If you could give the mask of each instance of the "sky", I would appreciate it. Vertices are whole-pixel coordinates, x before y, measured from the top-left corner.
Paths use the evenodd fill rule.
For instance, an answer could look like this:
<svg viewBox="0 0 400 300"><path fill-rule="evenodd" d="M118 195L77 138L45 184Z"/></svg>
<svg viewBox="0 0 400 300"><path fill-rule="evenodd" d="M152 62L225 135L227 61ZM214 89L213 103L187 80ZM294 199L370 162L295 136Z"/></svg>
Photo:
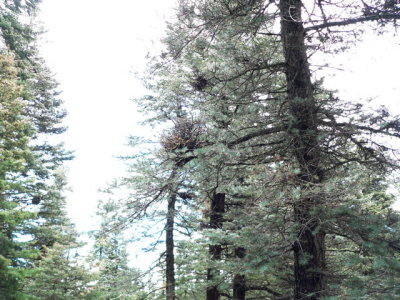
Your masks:
<svg viewBox="0 0 400 300"><path fill-rule="evenodd" d="M61 96L69 113L65 122L69 129L63 136L67 149L75 151L75 159L68 164L68 178L71 191L67 193L67 209L72 220L80 231L86 231L93 228L96 205L100 196L98 191L124 172L124 165L115 157L125 153L128 136L144 130L136 124L142 117L136 111L131 99L143 95L145 91L134 73L143 73L146 63L145 55L149 52L155 53L164 32L166 19L172 15L174 0L112 0L43 0L39 19L47 32L42 36L41 51L43 56L60 84ZM355 100L368 97L377 97L376 102L387 105L393 113L400 113L400 95L398 70L400 70L400 39L389 36L382 37L368 36L365 41L344 54L321 58L322 61L332 62L335 67L344 70L332 69L325 70L326 84L329 88L340 90L340 95L349 100Z"/></svg>
<svg viewBox="0 0 400 300"><path fill-rule="evenodd" d="M135 124L142 118L136 111L131 99L143 95L145 91L135 73L143 73L146 65L145 55L149 52L154 52L164 31L167 16L171 15L173 0L115 0L111 1L99 0L43 0L39 19L46 32L41 39L41 53L60 84L61 96L68 113L65 123L69 130L62 136L67 149L74 151L75 159L67 164L69 185L71 189L67 194L67 207L69 215L79 230L86 231L94 225L91 218L94 214L99 197L98 188L103 188L116 177L123 175L124 165L115 157L126 152L127 137L142 129Z"/></svg>

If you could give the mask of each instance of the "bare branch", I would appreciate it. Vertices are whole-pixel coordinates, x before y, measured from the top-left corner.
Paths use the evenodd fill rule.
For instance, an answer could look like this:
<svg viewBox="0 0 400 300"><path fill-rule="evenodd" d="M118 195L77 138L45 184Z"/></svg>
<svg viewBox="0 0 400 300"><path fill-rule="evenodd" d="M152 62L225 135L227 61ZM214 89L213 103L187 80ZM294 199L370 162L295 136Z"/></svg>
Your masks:
<svg viewBox="0 0 400 300"><path fill-rule="evenodd" d="M395 20L400 19L400 14L398 13L380 13L378 14L368 15L355 18L351 18L339 21L328 22L324 22L324 23L312 26L307 27L306 26L304 30L307 32L309 31L340 26L345 26L353 24L365 22L369 21L390 20Z"/></svg>

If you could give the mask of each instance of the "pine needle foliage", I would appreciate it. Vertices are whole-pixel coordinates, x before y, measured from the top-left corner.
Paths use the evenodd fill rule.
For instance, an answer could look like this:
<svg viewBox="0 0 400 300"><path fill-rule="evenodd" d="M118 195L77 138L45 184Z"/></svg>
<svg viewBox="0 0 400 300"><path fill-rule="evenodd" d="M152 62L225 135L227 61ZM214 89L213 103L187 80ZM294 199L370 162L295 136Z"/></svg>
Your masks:
<svg viewBox="0 0 400 300"><path fill-rule="evenodd" d="M395 299L399 297L399 214L389 207L394 200L388 189L399 168L396 142L400 135L400 119L383 108L371 110L358 103L350 103L341 99L313 77L312 54L316 52L339 52L357 42L367 24L381 33L397 26L400 12L399 2L361 1L312 1L288 0L266 1L180 0L177 10L176 21L169 25L163 54L152 59L146 83L151 93L137 102L150 117L149 122L169 128L159 141L162 146L132 164L132 176L125 180L134 191L125 208L132 213L124 220L131 221L138 217L151 216L172 193L190 195L179 199L180 207L174 212L191 218L189 237L177 241L175 285L177 298L217 300L222 299ZM224 199L220 210L216 211L216 198ZM198 130L181 121L194 120ZM159 216L169 219L167 213ZM166 299L172 299L167 290Z"/></svg>

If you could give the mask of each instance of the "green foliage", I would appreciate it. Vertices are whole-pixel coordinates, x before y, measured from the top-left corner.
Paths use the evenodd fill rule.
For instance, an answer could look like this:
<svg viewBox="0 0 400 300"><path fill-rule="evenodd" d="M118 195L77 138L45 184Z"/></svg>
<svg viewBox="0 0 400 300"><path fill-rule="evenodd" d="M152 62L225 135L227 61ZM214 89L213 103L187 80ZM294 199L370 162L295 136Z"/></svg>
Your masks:
<svg viewBox="0 0 400 300"><path fill-rule="evenodd" d="M150 299L145 289L142 280L143 275L141 271L128 265L128 254L126 248L126 243L124 240L123 234L118 227L112 227L118 223L115 221L117 207L115 202L110 201L99 204L98 215L101 220L100 229L92 233L95 240L92 254L90 258L91 267L98 271L94 275L94 285L90 288L90 292L87 297L89 299L97 299L110 300L114 299L133 300L146 300Z"/></svg>
<svg viewBox="0 0 400 300"><path fill-rule="evenodd" d="M134 222L148 217L157 222L161 216L159 203L166 202L167 188L171 186L170 175L175 170L179 189L191 197L179 198L176 214L191 222L183 223L188 233L180 235L176 242L177 294L184 299L204 298L206 287L216 283L222 293L232 295L232 280L236 274L245 274L248 296L263 299L290 298L294 283L293 270L296 264L307 266L313 258L309 253L299 255L299 261L293 261L294 247L310 227L312 237L323 235L326 269L311 271L326 275L328 299L385 299L400 294L396 286L400 277L397 267L399 256L399 215L389 207L394 200L382 178L389 178L399 166L385 142L386 137L399 137L399 118L390 116L385 110L367 111L360 105L341 101L319 81L312 82L310 97L290 96L288 90L293 84L286 76L293 61L288 62L283 49L282 36L276 32L280 21L279 7L272 1L197 1L185 0L179 2L176 22L171 25L164 41L166 49L160 56L152 58L146 83L151 93L137 102L149 118L148 122L165 130L159 140L161 146L147 156L132 157L131 174L126 177L124 188L133 189L122 214L125 222ZM215 193L224 193L227 199L222 228L199 229L199 224L209 224L210 200ZM199 125L195 148L181 142L176 129L183 119ZM219 259L208 258L208 245L221 245L224 249ZM318 46L327 47L336 34L317 31L316 35L324 36L325 43ZM305 31L306 49L314 49L316 40ZM214 268L219 275L207 284L207 268ZM242 259L234 253L241 248L247 251ZM317 21L306 14L305 18L312 24ZM347 8L361 8L346 1ZM336 19L335 12L321 11ZM186 161L176 170L176 161Z"/></svg>
<svg viewBox="0 0 400 300"><path fill-rule="evenodd" d="M44 252L36 267L35 272L25 287L25 292L31 296L28 299L36 300L37 299L68 300L66 299L82 300L87 292L88 283L92 280L87 271L82 265L82 263L76 255L76 251L73 244L67 246L56 243L50 248L43 248Z"/></svg>
<svg viewBox="0 0 400 300"><path fill-rule="evenodd" d="M30 159L32 154L28 146L29 139L31 135L30 124L24 117L25 102L20 98L22 89L18 82L17 75L17 69L14 62L14 56L3 52L0 56L0 71L1 75L0 84L0 229L1 227L0 236L0 295L10 300L18 297L18 284L27 272L24 270L25 262L31 259L35 256L36 252L30 248L29 243L20 241L20 234L27 230L29 223L36 215L26 209L21 209L18 202L13 199L12 195L18 193L24 192L25 179L20 179L15 175L26 171L26 161Z"/></svg>
<svg viewBox="0 0 400 300"><path fill-rule="evenodd" d="M58 145L48 142L48 135L61 133L63 129L60 125L65 114L60 107L61 102L58 98L57 85L51 77L43 62L38 55L35 43L38 33L31 24L37 4L41 1L33 0L21 1L17 0L9 1L1 1L0 20L0 36L2 41L0 51L0 262L0 298L9 300L20 299L27 299L26 282L41 273L35 268L39 265L38 260L45 257L49 260L45 253L57 254L50 247L74 232L64 233L62 226L68 227L63 210L64 200L61 193L65 183L60 184L60 177L57 170L64 160L69 158L62 145ZM58 228L53 223L57 223L54 218L58 218ZM62 243L68 243L72 239L67 239Z"/></svg>
<svg viewBox="0 0 400 300"><path fill-rule="evenodd" d="M28 299L84 299L89 292L88 289L94 278L89 272L84 265L84 259L77 254L81 251L82 244L77 241L78 235L70 221L66 215L65 206L65 200L62 193L66 183L64 174L61 169L54 175L54 184L48 187L48 193L41 200L37 216L30 226L29 231L33 238L31 246L41 254L32 263L32 273L24 280L23 291L29 296Z"/></svg>
<svg viewBox="0 0 400 300"><path fill-rule="evenodd" d="M55 171L53 179L55 181L51 184L49 183L47 187L47 193L41 198L37 213L37 217L34 224L31 229L30 232L34 238L34 245L36 249L43 250L44 247L50 248L57 243L68 247L70 245L76 244L76 240L78 235L66 214L66 207L65 198L63 194L67 183L63 169L60 168Z"/></svg>

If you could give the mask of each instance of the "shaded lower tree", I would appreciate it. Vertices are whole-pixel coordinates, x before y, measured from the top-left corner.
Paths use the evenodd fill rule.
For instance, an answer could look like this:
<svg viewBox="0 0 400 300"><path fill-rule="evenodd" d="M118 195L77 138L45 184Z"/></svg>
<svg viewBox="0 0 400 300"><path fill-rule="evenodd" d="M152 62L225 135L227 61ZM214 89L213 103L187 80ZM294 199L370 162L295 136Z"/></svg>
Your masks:
<svg viewBox="0 0 400 300"><path fill-rule="evenodd" d="M24 290L27 295L27 299L37 300L42 299L50 300L85 299L88 292L88 288L89 282L93 279L86 268L82 264L82 260L77 253L77 245L69 244L68 246L56 243L50 248L44 247L42 256L39 262L35 265L35 269L30 279L25 283Z"/></svg>
<svg viewBox="0 0 400 300"><path fill-rule="evenodd" d="M184 166L194 158L190 154L194 149L198 147L199 142L197 138L200 132L199 125L192 120L182 116L179 110L175 119L173 119L174 127L169 131L164 133L161 139L161 143L171 165L171 175L167 182L167 214L165 230L166 234L166 250L165 254L166 264L165 272L166 284L166 300L176 300L175 289L176 282L175 277L175 257L174 250L175 246L174 235L176 208L176 203L179 196L185 198L185 194L182 188L185 184L181 173Z"/></svg>
<svg viewBox="0 0 400 300"><path fill-rule="evenodd" d="M83 257L79 257L79 253L82 249L83 244L78 241L79 235L67 215L66 210L66 201L62 192L67 184L63 170L59 169L55 175L53 184L49 184L46 195L40 201L37 205L38 211L35 220L29 228L29 233L33 238L31 246L38 254L30 263L29 267L31 271L22 285L24 293L28 295L28 299L49 299L53 300L70 299L83 299L88 290L89 284L93 279L89 272L83 264Z"/></svg>
<svg viewBox="0 0 400 300"><path fill-rule="evenodd" d="M93 275L93 283L89 292L85 299L100 299L109 300L113 299L136 300L144 300L151 299L149 295L150 285L145 288L144 281L145 283L143 271L129 266L129 261L127 249L127 243L124 237L124 232L119 230L117 217L118 205L110 199L104 202L100 202L98 209L97 214L100 219L100 229L91 233L95 241L92 253L89 257L89 262L92 269L97 271Z"/></svg>
<svg viewBox="0 0 400 300"><path fill-rule="evenodd" d="M221 193L214 193L211 197L209 213L209 228L214 229L221 229L223 225L223 221L225 209L225 194ZM208 286L206 294L206 300L219 300L221 296L221 292L218 287L218 281L219 269L211 266L207 270L207 276ZM222 260L223 248L222 244L215 244L209 245L209 254L211 259L211 263Z"/></svg>
<svg viewBox="0 0 400 300"><path fill-rule="evenodd" d="M36 218L34 222L34 226L30 229L30 233L33 237L33 244L35 249L45 253L44 248L50 249L55 244L63 245L67 247L74 244L73 248L78 244L77 241L79 234L75 231L74 226L67 215L66 208L66 200L63 191L65 191L67 186L67 182L64 168L58 168L54 173L53 182L48 181L48 184L46 193L36 200L37 211Z"/></svg>

